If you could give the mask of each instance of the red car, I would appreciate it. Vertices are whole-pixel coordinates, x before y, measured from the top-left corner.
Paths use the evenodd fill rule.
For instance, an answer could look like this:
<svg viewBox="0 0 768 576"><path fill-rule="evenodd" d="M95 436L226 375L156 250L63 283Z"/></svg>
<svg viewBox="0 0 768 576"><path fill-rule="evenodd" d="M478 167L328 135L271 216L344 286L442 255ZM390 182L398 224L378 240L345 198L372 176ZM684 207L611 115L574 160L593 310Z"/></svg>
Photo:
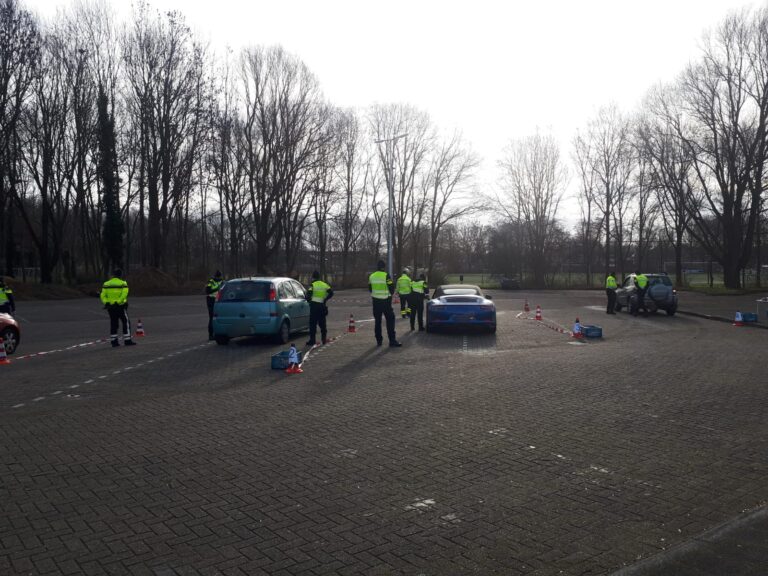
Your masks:
<svg viewBox="0 0 768 576"><path fill-rule="evenodd" d="M16 351L20 341L20 324L11 316L4 313L0 313L0 338L2 338L4 342L6 354L11 355Z"/></svg>

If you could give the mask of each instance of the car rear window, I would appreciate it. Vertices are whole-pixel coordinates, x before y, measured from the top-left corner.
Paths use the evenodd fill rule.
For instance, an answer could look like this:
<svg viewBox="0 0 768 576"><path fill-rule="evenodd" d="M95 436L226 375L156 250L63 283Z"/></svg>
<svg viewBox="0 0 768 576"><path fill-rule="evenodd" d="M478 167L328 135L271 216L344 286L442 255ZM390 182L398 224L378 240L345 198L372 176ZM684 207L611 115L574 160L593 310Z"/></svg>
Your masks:
<svg viewBox="0 0 768 576"><path fill-rule="evenodd" d="M230 282L225 284L222 290L221 302L262 302L269 301L269 295L271 284L264 282L242 281Z"/></svg>
<svg viewBox="0 0 768 576"><path fill-rule="evenodd" d="M667 276L655 276L649 278L649 285L654 286L652 285L662 284L668 286L672 286L671 279Z"/></svg>
<svg viewBox="0 0 768 576"><path fill-rule="evenodd" d="M480 295L476 289L468 288L448 288L442 290L441 294L446 296L451 295Z"/></svg>
<svg viewBox="0 0 768 576"><path fill-rule="evenodd" d="M476 295L446 295L445 301L453 303L478 303L480 297Z"/></svg>

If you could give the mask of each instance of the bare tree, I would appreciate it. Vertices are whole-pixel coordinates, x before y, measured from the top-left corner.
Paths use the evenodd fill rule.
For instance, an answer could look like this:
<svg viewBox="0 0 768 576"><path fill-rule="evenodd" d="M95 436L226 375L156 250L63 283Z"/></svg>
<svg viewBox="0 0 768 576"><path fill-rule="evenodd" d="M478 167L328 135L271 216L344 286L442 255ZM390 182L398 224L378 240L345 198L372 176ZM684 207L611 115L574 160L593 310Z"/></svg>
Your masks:
<svg viewBox="0 0 768 576"><path fill-rule="evenodd" d="M579 137L586 143L581 147L585 154L583 161L595 175L595 182L592 199L600 214L604 233L604 262L606 274L612 267L611 239L617 236L610 225L618 220L623 223L623 215L626 208L627 189L632 167L632 153L629 139L630 131L628 122L614 104L599 111L596 118L588 124L586 134ZM618 262L621 274L623 271L623 258Z"/></svg>
<svg viewBox="0 0 768 576"><path fill-rule="evenodd" d="M15 235L15 212L12 200L19 197L19 187L22 183L22 158L19 125L24 106L31 94L32 84L38 74L41 51L41 37L38 23L31 13L21 7L17 0L0 0L0 78L0 258L4 259L4 270L7 275L13 276L17 250Z"/></svg>
<svg viewBox="0 0 768 576"><path fill-rule="evenodd" d="M550 244L557 217L557 213L567 180L567 171L561 160L558 147L553 136L538 134L514 141L510 144L500 165L503 170L505 202L500 200L500 205L509 218L514 221L520 213L520 222L524 228L530 264L534 274L534 283L537 288L544 288L546 281L545 275L550 254Z"/></svg>
<svg viewBox="0 0 768 576"><path fill-rule="evenodd" d="M705 37L702 59L687 68L679 80L678 91L682 116L665 116L665 123L687 151L696 180L696 185L686 203L691 217L690 233L723 266L725 286L731 288L741 288L740 272L750 260L763 192L766 157L766 124L768 120L768 9L764 8L756 12L743 11L730 16L711 34Z"/></svg>
<svg viewBox="0 0 768 576"><path fill-rule="evenodd" d="M593 143L578 133L573 142L573 157L581 183L579 190L581 217L576 232L581 248L584 265L585 283L587 287L592 287L592 281L594 254L600 240L600 230L602 226L602 220L597 218L596 193L596 174L591 165L592 152L590 148Z"/></svg>
<svg viewBox="0 0 768 576"><path fill-rule="evenodd" d="M375 105L370 111L370 121L374 139L387 142L379 147L379 155L387 187L394 199L393 213L394 225L394 247L389 247L393 251L395 268L400 269L405 265L404 253L406 245L413 237L417 215L414 208L419 201L415 197L418 177L425 164L434 139L434 130L427 114L419 111L412 107L400 104ZM405 136L397 141L394 137Z"/></svg>
<svg viewBox="0 0 768 576"><path fill-rule="evenodd" d="M685 233L689 226L691 211L688 204L697 197L692 191L693 160L690 156L690 150L673 132L673 127L668 124L668 118L678 118L681 113L679 109L671 110L675 103L672 92L659 87L651 93L646 101L646 113L640 122L638 128L638 137L641 154L648 160L651 173L651 184L654 189L660 209L666 237L674 248L676 285L681 286L683 281L682 266L682 257Z"/></svg>
<svg viewBox="0 0 768 576"><path fill-rule="evenodd" d="M479 164L479 160L464 143L460 134L454 133L451 138L444 142L435 149L426 181L427 187L425 194L428 208L429 246L427 266L427 277L431 276L437 260L442 232L446 225L484 209L484 204L476 199L467 198L475 171Z"/></svg>
<svg viewBox="0 0 768 576"><path fill-rule="evenodd" d="M286 53L281 47L268 48L249 48L243 51L240 62L244 102L244 124L246 148L246 189L250 197L253 226L251 234L256 246L256 267L259 272L266 271L274 254L285 240L287 254L294 254L298 250L300 237L297 225L306 219L308 206L305 201L311 188L310 180L302 173L318 159L317 152L329 135L324 126L328 119L328 111L322 97L317 79L299 59Z"/></svg>

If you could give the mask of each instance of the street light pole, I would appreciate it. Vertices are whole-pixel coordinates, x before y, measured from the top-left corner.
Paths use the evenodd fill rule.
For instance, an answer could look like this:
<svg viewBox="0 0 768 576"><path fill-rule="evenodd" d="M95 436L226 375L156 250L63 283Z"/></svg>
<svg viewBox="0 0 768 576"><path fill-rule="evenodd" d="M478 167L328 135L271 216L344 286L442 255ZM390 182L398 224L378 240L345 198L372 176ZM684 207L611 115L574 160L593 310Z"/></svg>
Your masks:
<svg viewBox="0 0 768 576"><path fill-rule="evenodd" d="M392 249L394 230L394 220L393 216L394 200L394 143L398 140L407 136L407 132L393 137L385 139L373 140L378 145L385 143L392 143L392 150L390 155L388 184L389 194L389 218L388 231L387 254L387 267L390 277L394 279L393 266L393 258ZM381 149L379 145L379 152L381 157Z"/></svg>

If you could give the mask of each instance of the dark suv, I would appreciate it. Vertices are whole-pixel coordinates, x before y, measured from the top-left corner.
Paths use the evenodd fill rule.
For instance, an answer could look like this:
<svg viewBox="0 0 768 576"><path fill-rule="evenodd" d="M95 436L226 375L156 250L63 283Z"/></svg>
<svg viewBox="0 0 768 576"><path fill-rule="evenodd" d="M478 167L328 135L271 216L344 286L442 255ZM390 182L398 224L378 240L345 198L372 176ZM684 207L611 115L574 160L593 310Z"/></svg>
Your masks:
<svg viewBox="0 0 768 576"><path fill-rule="evenodd" d="M675 314L678 304L677 292L673 287L672 282L666 274L646 274L648 284L645 295L645 304L650 313L659 310L664 310L670 316ZM625 307L633 314L637 313L638 308L637 289L635 283L635 274L630 274L616 292L616 312Z"/></svg>

